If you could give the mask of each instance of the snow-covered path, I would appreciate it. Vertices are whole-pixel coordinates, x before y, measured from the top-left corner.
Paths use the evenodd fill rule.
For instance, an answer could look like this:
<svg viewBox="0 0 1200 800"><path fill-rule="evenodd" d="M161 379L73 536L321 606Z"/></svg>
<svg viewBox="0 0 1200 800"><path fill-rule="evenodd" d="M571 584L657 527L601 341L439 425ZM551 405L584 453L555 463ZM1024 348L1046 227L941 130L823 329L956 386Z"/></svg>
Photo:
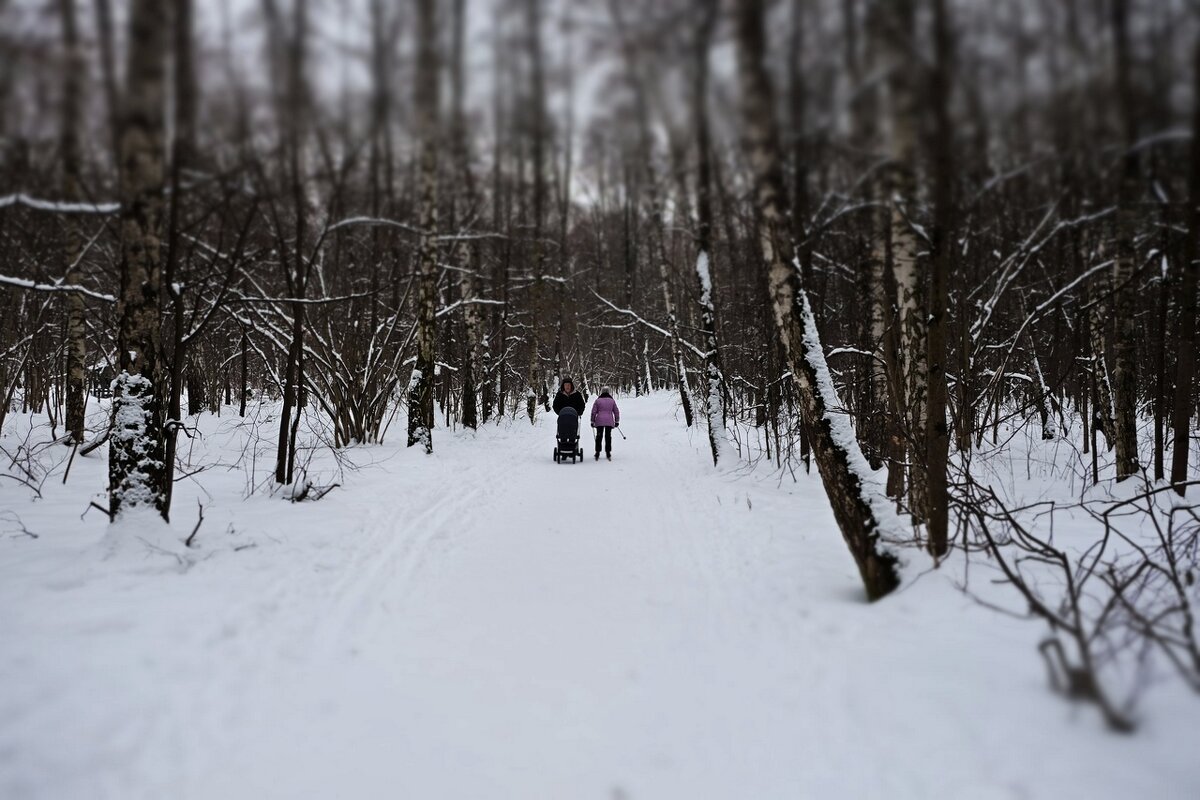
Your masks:
<svg viewBox="0 0 1200 800"><path fill-rule="evenodd" d="M817 481L711 469L701 436L685 432L669 395L621 401L629 439L614 441L614 462L552 463L552 421L440 435L432 458L394 446L357 452L379 462L347 477L346 487L316 504L288 505L267 498L210 504L204 536L219 537L226 520L265 531L261 546L204 560L184 573L91 562L103 522L79 526L75 506L62 511L63 541L0 539L0 796L7 798L703 798L910 798L1200 797L1196 731L1162 708L1132 740L1106 734L1090 712L1079 713L1049 696L1034 652L1039 626L987 612L962 595L941 572L923 578L883 603L867 607Z"/></svg>

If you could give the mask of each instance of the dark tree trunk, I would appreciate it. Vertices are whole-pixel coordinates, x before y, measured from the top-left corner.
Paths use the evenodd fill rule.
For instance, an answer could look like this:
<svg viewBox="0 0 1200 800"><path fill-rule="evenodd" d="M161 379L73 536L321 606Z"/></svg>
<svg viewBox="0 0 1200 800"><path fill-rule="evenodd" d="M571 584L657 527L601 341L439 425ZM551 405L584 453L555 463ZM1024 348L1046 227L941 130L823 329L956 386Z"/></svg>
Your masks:
<svg viewBox="0 0 1200 800"><path fill-rule="evenodd" d="M82 199L79 129L82 122L81 108L82 82L85 72L83 57L77 33L75 0L59 0L65 58L63 81L61 147L63 200L73 203ZM82 443L84 436L87 391L86 378L86 335L85 308L82 295L72 291L66 297L65 347L66 351L66 395L65 426L70 442ZM83 242L77 225L69 221L65 254L64 285L78 286L82 277L80 261L83 251Z"/></svg>
<svg viewBox="0 0 1200 800"><path fill-rule="evenodd" d="M162 269L160 236L164 190L164 137L166 28L162 23L159 5L151 0L133 0L129 13L129 47L126 94L121 116L121 229L122 251L121 289L118 301L118 369L113 398L114 431L110 439L109 480L110 512L114 520L126 510L141 506L153 507L166 520L169 510L163 479L165 474L164 389L161 338Z"/></svg>
<svg viewBox="0 0 1200 800"><path fill-rule="evenodd" d="M693 109L697 154L696 200L697 218L697 258L695 272L699 293L701 329L705 354L703 365L704 401L709 440L714 466L718 465L726 435L726 409L724 401L724 382L717 331L713 281L714 252L712 247L713 233L712 172L712 147L707 104L709 69L709 52L718 17L718 0L702 0L694 45Z"/></svg>
<svg viewBox="0 0 1200 800"><path fill-rule="evenodd" d="M1117 479L1122 480L1136 473L1138 468L1136 404L1137 400L1135 290L1134 286L1136 253L1135 242L1137 222L1136 203L1139 190L1139 160L1136 153L1137 125L1128 26L1128 0L1113 0L1111 8L1114 28L1117 92L1123 127L1123 152L1119 173L1116 258L1114 262L1112 307L1114 336L1112 377Z"/></svg>
<svg viewBox="0 0 1200 800"><path fill-rule="evenodd" d="M932 143L934 221L933 232L933 249L926 318L926 360L928 387L925 422L922 428L926 435L926 476L928 543L930 552L936 558L946 554L948 547L948 508L947 475L949 440L947 417L948 384L946 367L947 351L947 301L954 242L953 131L949 108L952 68L952 40L945 0L932 0L934 13L934 37L936 54L930 90L934 128Z"/></svg>
<svg viewBox="0 0 1200 800"><path fill-rule="evenodd" d="M418 179L418 216L420 230L418 249L419 288L418 299L417 359L409 392L408 446L421 444L427 453L432 453L432 431L434 423L434 384L435 372L437 256L433 233L437 225L437 201L439 73L435 0L417 0L417 64L415 101L420 143Z"/></svg>
<svg viewBox="0 0 1200 800"><path fill-rule="evenodd" d="M1179 320L1175 390L1172 415L1173 443L1171 479L1181 496L1187 491L1182 484L1187 481L1190 440L1189 426L1195 390L1197 304L1197 290L1200 273L1200 40L1197 40L1194 53L1193 100L1194 105L1186 221L1187 236L1181 278L1178 285Z"/></svg>

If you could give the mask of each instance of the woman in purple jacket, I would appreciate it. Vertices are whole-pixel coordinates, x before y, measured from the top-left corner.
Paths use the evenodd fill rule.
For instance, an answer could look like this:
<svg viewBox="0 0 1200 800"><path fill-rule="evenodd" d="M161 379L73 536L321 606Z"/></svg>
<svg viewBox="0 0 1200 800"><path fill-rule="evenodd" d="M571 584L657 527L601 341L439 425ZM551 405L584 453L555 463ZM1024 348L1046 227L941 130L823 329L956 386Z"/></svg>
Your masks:
<svg viewBox="0 0 1200 800"><path fill-rule="evenodd" d="M590 418L592 427L595 431L595 459L599 460L602 440L604 444L607 458L611 461L612 437L612 429L619 426L620 415L616 402L612 397L608 387L604 387L593 404Z"/></svg>

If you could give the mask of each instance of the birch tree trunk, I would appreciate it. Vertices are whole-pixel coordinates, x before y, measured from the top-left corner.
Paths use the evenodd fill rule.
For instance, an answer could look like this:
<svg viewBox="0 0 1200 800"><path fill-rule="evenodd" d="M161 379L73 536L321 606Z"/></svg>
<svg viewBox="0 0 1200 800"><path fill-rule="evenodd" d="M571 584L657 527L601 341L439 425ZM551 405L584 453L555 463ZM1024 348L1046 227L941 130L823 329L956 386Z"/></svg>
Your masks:
<svg viewBox="0 0 1200 800"><path fill-rule="evenodd" d="M81 121L81 82L86 73L77 31L75 0L59 0L65 60L63 81L61 147L63 200L68 203L82 200L80 175L79 128ZM78 292L68 292L66 298L66 396L65 425L69 440L77 444L83 442L86 410L86 328L83 296ZM82 241L78 227L74 222L68 222L64 285L79 286L81 277Z"/></svg>
<svg viewBox="0 0 1200 800"><path fill-rule="evenodd" d="M164 393L161 344L161 312L162 274L160 233L164 192L164 94L167 27L162 22L159 4L151 0L132 0L129 12L128 64L126 89L121 118L120 148L122 181L120 223L122 256L121 287L118 303L118 370L113 393L113 433L110 438L109 477L109 511L114 520L131 508L151 507L166 519L169 511L163 485L165 463L163 413Z"/></svg>
<svg viewBox="0 0 1200 800"><path fill-rule="evenodd" d="M418 225L420 229L418 248L419 288L418 294L417 359L411 380L409 398L408 446L421 444L427 453L432 453L432 431L434 419L434 384L437 298L436 287L438 272L434 234L437 225L438 113L440 93L435 0L417 0L417 22L416 26L417 66L415 81L415 109L420 140L418 179Z"/></svg>
<svg viewBox="0 0 1200 800"><path fill-rule="evenodd" d="M896 556L880 545L881 530L891 527L885 517L890 511L890 503L875 486L846 417L836 417L831 407L837 400L798 268L789 231L787 200L783 190L782 153L775 115L773 91L762 57L766 49L762 0L742 0L736 4L735 17L738 71L744 122L744 148L753 176L754 197L758 212L757 235L765 263L774 321L799 397L801 409L819 471L842 535L855 559L869 599L879 599L899 585Z"/></svg>
<svg viewBox="0 0 1200 800"><path fill-rule="evenodd" d="M898 384L893 389L899 399L898 406L911 444L908 475L910 508L915 523L924 523L929 515L925 468L925 421L928 384L925 302L919 240L914 225L919 206L916 168L919 121L919 99L915 79L919 70L913 51L915 36L915 10L913 0L888 0L887 35L884 39L887 62L891 133L888 150L892 160L889 185L892 271L896 293L895 318L898 343Z"/></svg>
<svg viewBox="0 0 1200 800"><path fill-rule="evenodd" d="M866 317L868 345L874 357L870 361L866 394L869 401L860 412L860 425L866 429L864 438L870 443L871 452L867 454L874 468L885 463L888 471L888 495L899 499L905 491L905 442L899 416L899 396L890 388L900 385L896 348L894 283L890 247L890 197L885 196L889 185L886 180L870 179L868 192L880 205L871 213L867 224L870 238L864 305L870 310ZM877 132L879 116L884 107L877 91L866 91L861 85L868 75L874 75L884 63L885 20L879 2L868 5L864 22L866 42L862 59L851 52L847 59L853 65L854 91L860 93L853 107L854 133L862 149L882 150L887 141ZM848 44L857 23L853 0L847 0L843 5Z"/></svg>

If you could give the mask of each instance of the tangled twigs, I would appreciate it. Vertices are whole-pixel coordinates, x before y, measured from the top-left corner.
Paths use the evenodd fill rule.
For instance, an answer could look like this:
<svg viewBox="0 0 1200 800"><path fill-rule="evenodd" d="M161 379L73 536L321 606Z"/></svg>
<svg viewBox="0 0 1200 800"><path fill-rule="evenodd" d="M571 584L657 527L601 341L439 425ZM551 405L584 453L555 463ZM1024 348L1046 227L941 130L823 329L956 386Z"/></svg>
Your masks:
<svg viewBox="0 0 1200 800"><path fill-rule="evenodd" d="M1111 729L1121 732L1132 732L1134 724L1128 710L1119 710L1100 676L1100 652L1111 651L1111 615L1102 612L1098 615L1087 613L1093 608L1087 587L1099 555L1092 559L1092 567L1081 570L1080 560L1073 561L1068 553L1035 534L1018 520L989 487L970 484L961 506L962 511L985 542L995 564L1004 575L1008 583L1022 595L1031 615L1043 618L1051 627L1051 636L1040 645L1039 650L1045 660L1053 688L1068 698L1090 702L1096 706ZM1034 579L1033 574L1048 571L1061 577L1062 596L1056 601L1044 596L1043 582ZM999 538L992 530L998 523L1010 534ZM1063 638L1071 645L1070 652L1062 643Z"/></svg>
<svg viewBox="0 0 1200 800"><path fill-rule="evenodd" d="M980 539L1007 583L1020 593L1031 615L1044 619L1052 633L1039 647L1053 689L1066 697L1095 704L1111 729L1127 733L1133 729L1132 706L1145 684L1155 651L1190 688L1200 693L1200 654L1195 629L1196 576L1200 542L1200 508L1184 505L1170 493L1174 487L1146 485L1142 493L1123 499L1088 500L1069 505L1048 504L1049 508L1008 508L992 488L969 480L958 486L964 536ZM1054 516L1086 514L1100 524L1103 534L1076 549L1055 542ZM1119 706L1113 699L1113 685L1124 676L1129 698ZM1048 529L1046 536L1034 531Z"/></svg>

